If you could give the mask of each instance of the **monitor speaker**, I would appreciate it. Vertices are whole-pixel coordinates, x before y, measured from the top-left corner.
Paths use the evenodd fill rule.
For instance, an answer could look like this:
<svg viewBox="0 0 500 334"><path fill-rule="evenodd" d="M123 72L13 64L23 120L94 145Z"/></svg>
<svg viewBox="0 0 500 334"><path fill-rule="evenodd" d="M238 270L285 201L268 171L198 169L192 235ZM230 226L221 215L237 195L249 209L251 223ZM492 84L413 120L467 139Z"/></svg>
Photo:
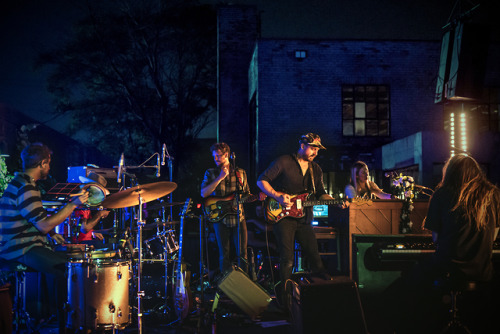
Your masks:
<svg viewBox="0 0 500 334"><path fill-rule="evenodd" d="M336 276L331 280L322 279L308 275L304 276L294 274L287 285L287 293L292 321L292 333L340 333L367 334L367 329L363 310L358 292L356 283L348 277L344 276Z"/></svg>
<svg viewBox="0 0 500 334"><path fill-rule="evenodd" d="M227 271L218 283L218 288L224 293L237 305L250 316L257 316L266 310L272 299L270 295L259 285L251 280L246 273L244 273L239 267L233 267L231 270Z"/></svg>

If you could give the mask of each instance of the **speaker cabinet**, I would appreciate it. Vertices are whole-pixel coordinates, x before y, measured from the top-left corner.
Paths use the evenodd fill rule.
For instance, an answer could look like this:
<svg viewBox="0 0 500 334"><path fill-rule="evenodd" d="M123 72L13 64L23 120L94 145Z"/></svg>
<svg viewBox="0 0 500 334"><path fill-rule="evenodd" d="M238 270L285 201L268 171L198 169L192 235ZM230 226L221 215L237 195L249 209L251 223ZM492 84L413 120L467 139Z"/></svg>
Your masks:
<svg viewBox="0 0 500 334"><path fill-rule="evenodd" d="M333 277L333 280L324 280L319 278L308 276L302 276L294 274L288 283L287 290L289 301L289 306L292 319L292 333L335 333L366 334L367 332L364 316L356 283L348 277L342 276Z"/></svg>
<svg viewBox="0 0 500 334"><path fill-rule="evenodd" d="M257 316L267 309L268 305L272 299L270 295L259 285L251 280L246 273L244 273L239 267L235 267L226 272L222 279L218 282L218 288L224 293L237 305L246 313L251 316Z"/></svg>
<svg viewBox="0 0 500 334"><path fill-rule="evenodd" d="M484 26L477 24L463 22L459 22L450 30L444 33L442 40L440 62L436 91L435 102L440 102L444 99L451 100L464 100L477 99L481 98L486 68L487 55L489 44L489 30Z"/></svg>

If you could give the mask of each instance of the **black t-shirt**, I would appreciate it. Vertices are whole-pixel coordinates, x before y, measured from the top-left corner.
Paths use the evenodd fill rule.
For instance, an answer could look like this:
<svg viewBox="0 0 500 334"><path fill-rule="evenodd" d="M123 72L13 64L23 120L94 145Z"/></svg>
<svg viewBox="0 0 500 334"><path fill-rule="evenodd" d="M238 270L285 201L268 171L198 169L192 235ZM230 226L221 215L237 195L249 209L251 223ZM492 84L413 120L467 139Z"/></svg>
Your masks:
<svg viewBox="0 0 500 334"><path fill-rule="evenodd" d="M452 195L442 188L435 192L430 202L425 227L434 232L438 233L436 253L434 257L435 265L443 270L455 272L457 270L465 274L468 279L483 281L491 280L493 276L493 266L491 260L494 237L495 226L486 226L483 230L478 230L474 221L470 222L464 214L463 209L458 208L454 211L451 210L456 202Z"/></svg>
<svg viewBox="0 0 500 334"><path fill-rule="evenodd" d="M268 181L275 190L286 193L290 195L295 195L307 192L311 193L315 190L314 197L318 198L322 195L326 193L323 182L323 175L322 170L318 164L314 162L311 162L311 166L313 171L314 181L314 188L312 184L310 170L308 169L304 176L296 155L283 155L278 158L259 176L258 180ZM305 221L310 222L312 219L312 207L307 207L306 212L307 217Z"/></svg>

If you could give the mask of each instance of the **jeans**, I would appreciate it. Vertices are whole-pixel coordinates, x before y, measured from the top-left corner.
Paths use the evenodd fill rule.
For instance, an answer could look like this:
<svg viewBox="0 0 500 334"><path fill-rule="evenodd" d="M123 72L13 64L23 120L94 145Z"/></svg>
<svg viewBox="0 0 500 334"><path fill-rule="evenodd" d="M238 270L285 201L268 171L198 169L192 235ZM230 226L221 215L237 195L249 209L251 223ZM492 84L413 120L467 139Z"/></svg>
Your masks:
<svg viewBox="0 0 500 334"><path fill-rule="evenodd" d="M238 226L229 227L220 222L213 225L219 249L219 259L220 271L223 272L231 268L233 260L231 256L231 237L233 240L233 244L238 245ZM241 269L246 272L248 271L247 258L247 229L246 222L243 220L240 224L240 245Z"/></svg>
<svg viewBox="0 0 500 334"><path fill-rule="evenodd" d="M276 238L280 261L280 270L281 288L279 292L281 295L281 302L285 304L285 291L286 283L291 276L294 262L295 240L300 244L302 253L307 260L312 273L325 273L326 271L319 254L316 236L311 225L305 222L305 219L284 218L277 223L273 225L273 230Z"/></svg>

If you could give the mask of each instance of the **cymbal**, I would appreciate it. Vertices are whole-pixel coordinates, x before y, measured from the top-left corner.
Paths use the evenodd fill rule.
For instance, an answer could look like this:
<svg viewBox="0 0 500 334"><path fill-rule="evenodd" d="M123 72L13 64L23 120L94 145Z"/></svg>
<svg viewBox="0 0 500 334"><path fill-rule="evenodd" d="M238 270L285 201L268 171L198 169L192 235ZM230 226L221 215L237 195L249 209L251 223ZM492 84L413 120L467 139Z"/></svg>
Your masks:
<svg viewBox="0 0 500 334"><path fill-rule="evenodd" d="M139 205L139 195L142 199L142 203L146 203L155 200L169 194L177 188L177 184L173 182L162 181L159 182L136 186L113 194L105 198L101 205L106 208L115 209Z"/></svg>
<svg viewBox="0 0 500 334"><path fill-rule="evenodd" d="M168 202L164 202L162 203L155 203L150 205L146 205L145 210L158 210L162 208L166 208L179 205L183 205L185 203L183 202L171 202L173 203Z"/></svg>

